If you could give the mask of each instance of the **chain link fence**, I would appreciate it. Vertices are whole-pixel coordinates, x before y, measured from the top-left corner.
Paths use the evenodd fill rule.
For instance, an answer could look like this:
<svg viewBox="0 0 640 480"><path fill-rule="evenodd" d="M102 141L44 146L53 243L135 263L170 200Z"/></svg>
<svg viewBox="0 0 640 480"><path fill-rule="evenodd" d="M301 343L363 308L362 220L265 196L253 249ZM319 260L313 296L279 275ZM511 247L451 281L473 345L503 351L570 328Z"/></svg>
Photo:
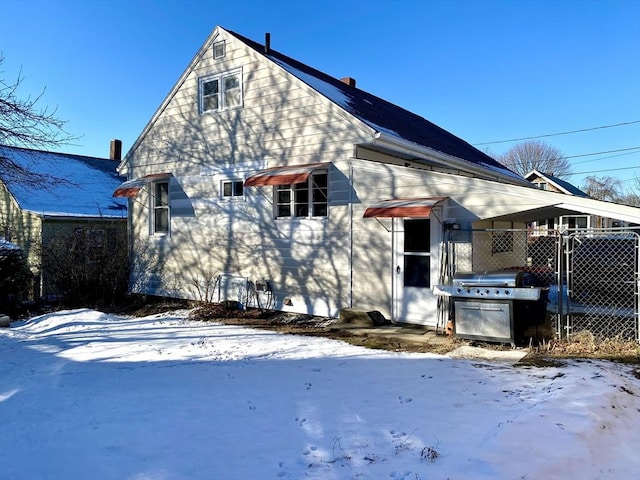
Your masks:
<svg viewBox="0 0 640 480"><path fill-rule="evenodd" d="M562 324L568 336L577 332L587 330L600 338L640 339L638 335L638 263L639 239L636 233L617 231L603 231L581 232L575 231L563 237L564 262L566 266L566 314Z"/></svg>
<svg viewBox="0 0 640 480"><path fill-rule="evenodd" d="M449 279L457 272L477 272L512 269L531 273L537 284L547 290L547 322L557 337L568 337L578 332L587 330L599 339L614 338L640 341L639 325L640 239L638 234L629 230L586 230L563 232L550 232L546 235L536 235L527 230L505 229L454 231L448 236L445 247L446 255L443 280Z"/></svg>

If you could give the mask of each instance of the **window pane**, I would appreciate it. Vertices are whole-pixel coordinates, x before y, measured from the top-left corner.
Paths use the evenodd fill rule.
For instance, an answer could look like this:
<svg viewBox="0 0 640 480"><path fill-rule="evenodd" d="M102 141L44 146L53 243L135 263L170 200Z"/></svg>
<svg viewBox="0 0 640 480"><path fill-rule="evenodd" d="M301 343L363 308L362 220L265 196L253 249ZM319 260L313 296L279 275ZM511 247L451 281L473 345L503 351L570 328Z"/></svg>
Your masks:
<svg viewBox="0 0 640 480"><path fill-rule="evenodd" d="M327 186L327 177L328 177L326 173L322 174L315 173L312 178L313 186L314 187L322 187L326 188Z"/></svg>
<svg viewBox="0 0 640 480"><path fill-rule="evenodd" d="M225 107L230 108L235 107L240 105L241 101L241 97L240 80L238 74L233 76L229 76L224 78L224 87L225 103Z"/></svg>
<svg viewBox="0 0 640 480"><path fill-rule="evenodd" d="M168 187L168 183L156 183L155 194L155 206L168 206L169 204Z"/></svg>
<svg viewBox="0 0 640 480"><path fill-rule="evenodd" d="M405 264L404 273L404 287L411 287L426 288L430 287L430 256L424 256L404 255Z"/></svg>
<svg viewBox="0 0 640 480"><path fill-rule="evenodd" d="M220 41L213 44L213 54L215 59L224 57L225 55L225 41L223 40L224 41Z"/></svg>
<svg viewBox="0 0 640 480"><path fill-rule="evenodd" d="M279 186L278 188L277 195L277 203L289 203L291 200L291 191L287 188L288 189L283 189L283 188Z"/></svg>
<svg viewBox="0 0 640 480"><path fill-rule="evenodd" d="M237 182L234 182L234 193L233 191L234 196L243 196L243 182L239 181L235 181Z"/></svg>
<svg viewBox="0 0 640 480"><path fill-rule="evenodd" d="M232 196L232 186L231 182L224 182L223 185L223 196L225 197Z"/></svg>
<svg viewBox="0 0 640 480"><path fill-rule="evenodd" d="M232 75L234 76L228 76L224 78L224 87L227 91L231 89L238 88L239 88L239 79L237 75Z"/></svg>
<svg viewBox="0 0 640 480"><path fill-rule="evenodd" d="M218 109L218 97L216 96L211 96L209 97L205 97L203 100L203 110L205 111L214 110Z"/></svg>
<svg viewBox="0 0 640 480"><path fill-rule="evenodd" d="M207 81L209 82L204 82L203 87L203 92L204 96L217 95L218 93L218 80L216 79L217 80Z"/></svg>
<svg viewBox="0 0 640 480"><path fill-rule="evenodd" d="M229 91L225 92L225 106L228 108L232 108L240 105L241 104L240 99L240 91L238 90L231 90L233 91Z"/></svg>
<svg viewBox="0 0 640 480"><path fill-rule="evenodd" d="M219 83L218 79L209 81L203 83L202 99L203 107L202 105L203 111L215 110L218 109L219 105L218 92L219 94Z"/></svg>
<svg viewBox="0 0 640 480"><path fill-rule="evenodd" d="M291 209L290 205L286 204L287 205L278 205L277 208L277 217L290 217L291 215Z"/></svg>
<svg viewBox="0 0 640 480"><path fill-rule="evenodd" d="M295 209L295 216L298 217L307 217L309 214L309 207L308 203L301 204L297 203L296 202Z"/></svg>
<svg viewBox="0 0 640 480"><path fill-rule="evenodd" d="M313 208L313 215L314 217L327 216L327 204L325 203L318 204L314 203Z"/></svg>
<svg viewBox="0 0 640 480"><path fill-rule="evenodd" d="M426 219L422 219L418 220L404 220L404 252L430 252L430 220Z"/></svg>
<svg viewBox="0 0 640 480"><path fill-rule="evenodd" d="M156 233L168 233L169 227L168 217L169 211L165 208L160 208L155 210L155 225L154 223Z"/></svg>
<svg viewBox="0 0 640 480"><path fill-rule="evenodd" d="M300 184L305 186L304 187L300 187L296 184L295 193L295 202L298 203L308 203L309 199L309 192L307 188L306 189L306 184Z"/></svg>

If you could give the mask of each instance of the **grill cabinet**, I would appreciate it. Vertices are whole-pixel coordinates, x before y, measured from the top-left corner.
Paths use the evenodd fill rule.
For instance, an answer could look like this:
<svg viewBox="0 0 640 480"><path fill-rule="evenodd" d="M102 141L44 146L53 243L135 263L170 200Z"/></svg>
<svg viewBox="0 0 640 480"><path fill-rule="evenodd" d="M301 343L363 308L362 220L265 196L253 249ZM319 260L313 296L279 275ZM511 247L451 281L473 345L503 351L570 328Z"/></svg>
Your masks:
<svg viewBox="0 0 640 480"><path fill-rule="evenodd" d="M466 339L515 344L518 332L527 320L517 313L523 310L516 307L522 302L535 302L541 299L541 288L529 286L532 282L529 274L521 271L513 270L500 270L500 271L476 273L458 273L453 278L451 286L437 286L436 293L451 297L454 315L454 332L457 337Z"/></svg>

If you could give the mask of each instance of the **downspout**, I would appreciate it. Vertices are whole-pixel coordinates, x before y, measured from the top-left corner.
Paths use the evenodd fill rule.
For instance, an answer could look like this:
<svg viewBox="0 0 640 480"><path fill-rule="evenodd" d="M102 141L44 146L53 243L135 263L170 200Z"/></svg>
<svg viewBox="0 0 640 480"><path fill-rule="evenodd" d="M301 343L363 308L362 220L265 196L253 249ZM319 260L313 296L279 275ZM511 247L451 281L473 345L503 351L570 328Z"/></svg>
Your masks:
<svg viewBox="0 0 640 480"><path fill-rule="evenodd" d="M353 284L354 280L353 269L353 258L354 238L353 231L354 227L353 208L354 198L353 175L353 166L352 161L350 158L348 162L349 170L349 184L350 188L349 201L349 279L348 302L348 308L353 308Z"/></svg>

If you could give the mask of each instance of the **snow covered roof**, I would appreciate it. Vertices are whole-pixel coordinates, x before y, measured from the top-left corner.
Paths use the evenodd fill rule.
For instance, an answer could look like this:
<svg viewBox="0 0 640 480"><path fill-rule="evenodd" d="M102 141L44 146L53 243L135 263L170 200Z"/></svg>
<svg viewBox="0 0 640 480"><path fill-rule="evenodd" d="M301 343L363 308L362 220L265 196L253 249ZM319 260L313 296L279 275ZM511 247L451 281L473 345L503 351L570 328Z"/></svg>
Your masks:
<svg viewBox="0 0 640 480"><path fill-rule="evenodd" d="M521 181L522 178L489 156L458 137L422 117L389 102L357 88L271 49L266 56L264 46L232 31L226 30L231 34L253 49L262 54L311 87L378 132L384 133L400 140L405 140L430 149L465 160L483 168Z"/></svg>
<svg viewBox="0 0 640 480"><path fill-rule="evenodd" d="M10 251L19 252L21 251L20 247L17 245L7 240L3 237L0 237L0 256L2 256L3 252L5 253Z"/></svg>
<svg viewBox="0 0 640 480"><path fill-rule="evenodd" d="M117 161L99 158L5 146L0 146L0 154L30 172L59 180L50 182L49 189L22 183L14 178L0 178L23 210L44 216L62 216L112 218L127 218L127 199L112 198L112 193L122 182L116 171Z"/></svg>

